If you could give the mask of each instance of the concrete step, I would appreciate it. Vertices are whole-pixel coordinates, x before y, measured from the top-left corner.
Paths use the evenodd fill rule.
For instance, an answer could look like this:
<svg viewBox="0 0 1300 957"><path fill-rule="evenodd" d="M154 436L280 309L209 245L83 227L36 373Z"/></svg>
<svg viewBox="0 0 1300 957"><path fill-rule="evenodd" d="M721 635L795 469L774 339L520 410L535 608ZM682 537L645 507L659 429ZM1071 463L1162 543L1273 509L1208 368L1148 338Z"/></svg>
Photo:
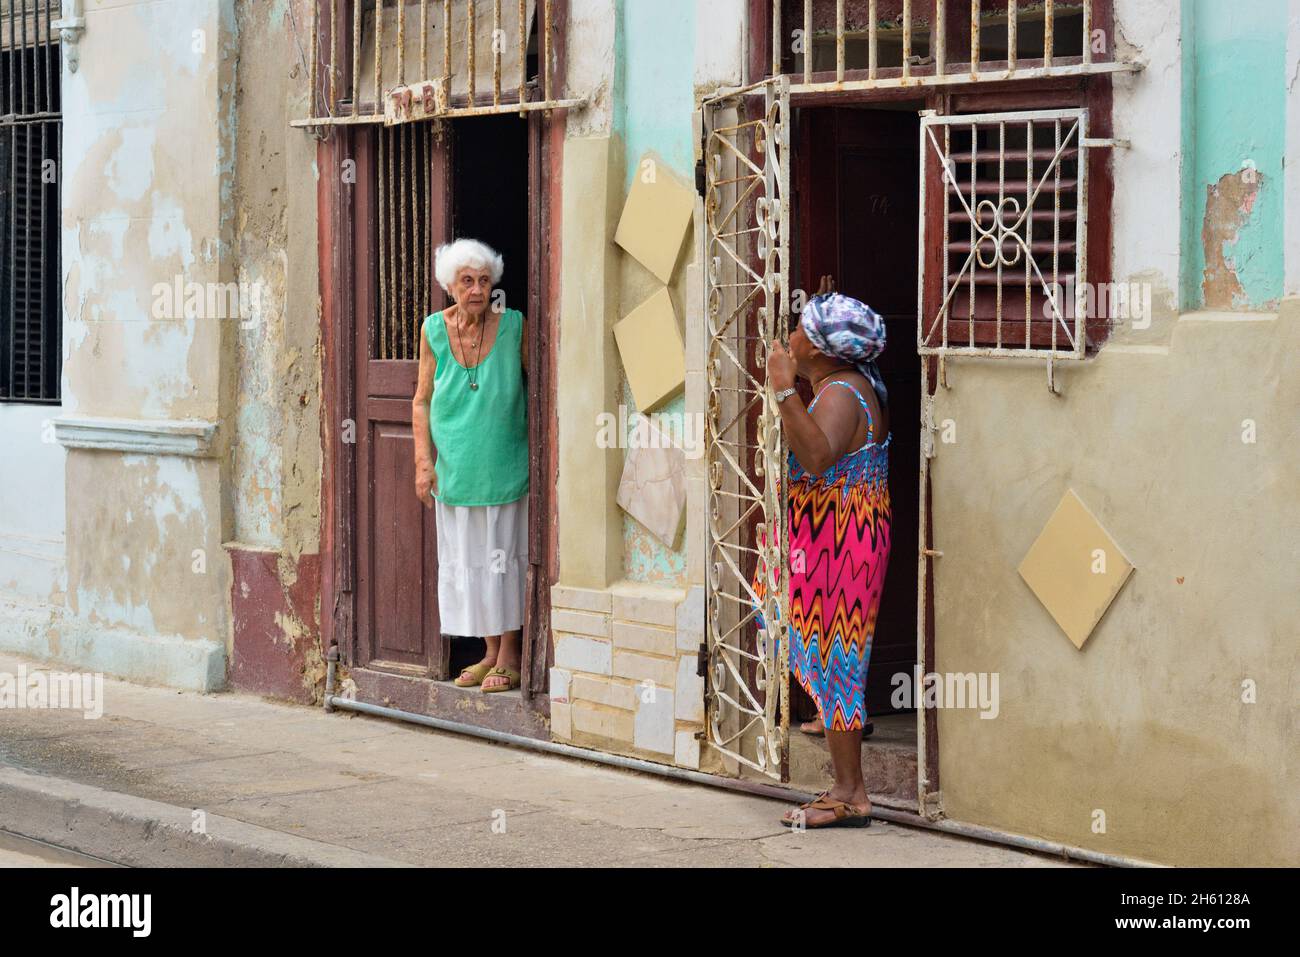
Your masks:
<svg viewBox="0 0 1300 957"><path fill-rule="evenodd" d="M874 733L862 743L863 774L869 796L885 799L889 804L904 803L913 806L917 799L916 713L873 716ZM790 734L790 752L791 786L818 793L830 786L832 775L830 756L825 737L806 735L793 725Z"/></svg>

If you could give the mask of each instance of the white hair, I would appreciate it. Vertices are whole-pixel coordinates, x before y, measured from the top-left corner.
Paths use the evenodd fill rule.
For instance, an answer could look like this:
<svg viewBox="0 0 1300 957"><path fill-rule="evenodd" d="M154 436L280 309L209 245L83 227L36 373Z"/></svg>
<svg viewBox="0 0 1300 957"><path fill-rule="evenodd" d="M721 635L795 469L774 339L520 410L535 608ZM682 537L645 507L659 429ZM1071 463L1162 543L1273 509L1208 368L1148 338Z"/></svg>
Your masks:
<svg viewBox="0 0 1300 957"><path fill-rule="evenodd" d="M504 271L504 264L502 256L489 246L476 240L462 238L438 247L435 254L435 275L440 285L449 292L458 274L464 269L488 269L493 286L499 283Z"/></svg>

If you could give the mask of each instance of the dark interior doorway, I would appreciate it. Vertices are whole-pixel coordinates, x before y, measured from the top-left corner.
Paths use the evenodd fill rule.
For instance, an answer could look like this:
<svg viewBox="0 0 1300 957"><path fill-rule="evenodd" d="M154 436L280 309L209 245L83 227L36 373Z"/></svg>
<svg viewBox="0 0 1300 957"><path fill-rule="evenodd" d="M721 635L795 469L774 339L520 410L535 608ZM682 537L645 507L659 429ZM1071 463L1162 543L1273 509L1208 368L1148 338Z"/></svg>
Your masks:
<svg viewBox="0 0 1300 957"><path fill-rule="evenodd" d="M868 668L867 711L873 718L893 713L891 679L899 671L911 676L917 657L917 548L919 493L920 362L916 347L919 126L920 102L881 108L808 108L798 111L794 170L796 186L794 286L815 292L820 275L834 274L838 291L869 304L886 319L888 346L878 362L889 393L890 424L891 555Z"/></svg>
<svg viewBox="0 0 1300 957"><path fill-rule="evenodd" d="M504 257L504 273L497 288L505 293L504 307L520 310L528 317L530 263L529 256L529 124L515 115L470 118L452 122L452 180L450 194L451 238L472 238L486 243ZM451 636L448 678L456 676L463 668L483 659L486 646L482 636Z"/></svg>
<svg viewBox="0 0 1300 957"><path fill-rule="evenodd" d="M505 270L500 286L506 296L505 306L527 313L529 264L528 123L514 115L473 118L453 121L452 235L456 238L470 238L485 242L504 256Z"/></svg>

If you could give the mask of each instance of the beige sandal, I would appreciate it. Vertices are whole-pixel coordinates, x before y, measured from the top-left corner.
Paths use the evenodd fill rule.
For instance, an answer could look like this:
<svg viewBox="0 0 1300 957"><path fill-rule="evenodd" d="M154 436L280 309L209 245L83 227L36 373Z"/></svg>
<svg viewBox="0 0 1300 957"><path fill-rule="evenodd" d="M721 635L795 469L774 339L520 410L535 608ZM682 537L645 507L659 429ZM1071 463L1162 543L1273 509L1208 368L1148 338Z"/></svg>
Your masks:
<svg viewBox="0 0 1300 957"><path fill-rule="evenodd" d="M479 686L488 674L492 672L494 666L484 663L480 663L463 669L461 673L453 682L456 687L470 687ZM472 680L464 680L468 674Z"/></svg>
<svg viewBox="0 0 1300 957"><path fill-rule="evenodd" d="M500 667L494 667L485 675L483 680L491 676L503 676L508 679L508 683L500 684L490 687L481 687L481 691L486 694L509 691L521 687L521 675L519 671Z"/></svg>

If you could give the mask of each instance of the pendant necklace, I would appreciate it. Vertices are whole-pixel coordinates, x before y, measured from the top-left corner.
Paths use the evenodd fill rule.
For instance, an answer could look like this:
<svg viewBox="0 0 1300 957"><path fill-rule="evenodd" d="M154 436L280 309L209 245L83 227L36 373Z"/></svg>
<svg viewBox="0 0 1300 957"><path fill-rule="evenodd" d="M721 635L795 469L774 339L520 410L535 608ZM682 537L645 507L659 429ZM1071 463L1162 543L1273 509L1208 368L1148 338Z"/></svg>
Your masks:
<svg viewBox="0 0 1300 957"><path fill-rule="evenodd" d="M477 373L479 362L479 355L484 333L484 327L486 320L485 316L480 322L480 331L475 354L474 366L466 369L469 381L469 388L473 391L478 391ZM457 345L461 345L459 328L460 324L458 321L457 336ZM462 347L462 355L464 355L464 351Z"/></svg>

